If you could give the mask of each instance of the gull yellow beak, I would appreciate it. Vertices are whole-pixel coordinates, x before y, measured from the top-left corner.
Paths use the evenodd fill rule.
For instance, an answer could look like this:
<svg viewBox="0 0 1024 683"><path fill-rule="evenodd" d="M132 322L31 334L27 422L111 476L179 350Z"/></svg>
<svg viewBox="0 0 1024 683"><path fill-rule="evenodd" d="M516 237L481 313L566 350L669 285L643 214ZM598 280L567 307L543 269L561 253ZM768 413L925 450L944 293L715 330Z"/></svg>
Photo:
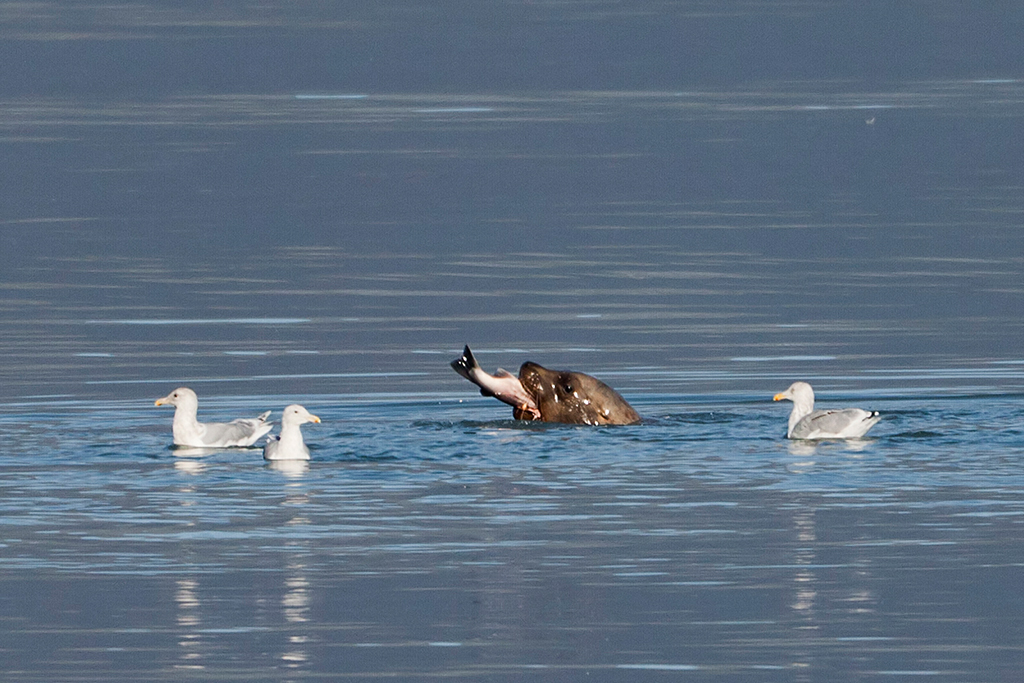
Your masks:
<svg viewBox="0 0 1024 683"><path fill-rule="evenodd" d="M787 397L782 393L778 393L773 397L773 401L778 401L783 400Z"/></svg>
<svg viewBox="0 0 1024 683"><path fill-rule="evenodd" d="M156 406L160 406L164 405L164 399L157 399L154 404Z"/></svg>
<svg viewBox="0 0 1024 683"><path fill-rule="evenodd" d="M312 421L315 423L321 423L321 419L317 416L313 415L311 415Z"/></svg>

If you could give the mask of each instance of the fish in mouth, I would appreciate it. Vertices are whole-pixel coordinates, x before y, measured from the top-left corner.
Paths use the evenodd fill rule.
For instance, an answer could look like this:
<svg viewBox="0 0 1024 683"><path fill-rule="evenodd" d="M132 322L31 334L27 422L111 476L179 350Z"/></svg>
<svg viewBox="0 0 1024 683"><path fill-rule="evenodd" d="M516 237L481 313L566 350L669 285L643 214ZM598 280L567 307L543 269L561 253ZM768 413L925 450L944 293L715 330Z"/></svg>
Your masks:
<svg viewBox="0 0 1024 683"><path fill-rule="evenodd" d="M450 363L455 371L478 386L482 395L495 397L513 407L513 415L516 419L587 425L626 425L640 422L640 416L618 392L596 378L579 372L551 370L532 362L526 362L520 368L518 377L500 368L493 376L482 369L467 345L461 357Z"/></svg>

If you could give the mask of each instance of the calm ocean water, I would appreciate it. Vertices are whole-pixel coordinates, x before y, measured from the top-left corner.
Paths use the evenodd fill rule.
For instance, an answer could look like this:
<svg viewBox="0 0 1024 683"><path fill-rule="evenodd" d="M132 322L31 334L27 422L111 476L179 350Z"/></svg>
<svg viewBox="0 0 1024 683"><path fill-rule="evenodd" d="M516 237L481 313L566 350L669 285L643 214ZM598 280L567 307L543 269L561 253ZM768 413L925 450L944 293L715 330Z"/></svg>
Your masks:
<svg viewBox="0 0 1024 683"><path fill-rule="evenodd" d="M427 5L383 3L372 9L265 4L185 10L163 3L61 6L43 1L4 9L5 68L0 76L0 248L0 672L4 681L403 679L428 680L1017 681L1023 668L1024 458L1024 63L1014 17L961 12L950 3L908 12L789 4L640 3L634 11L603 3L494 3L447 14ZM589 372L619 389L646 419L642 425L604 429L519 423L447 366L468 342L488 371L532 361ZM180 384L199 392L201 420L234 419L300 402L324 420L303 430L314 457L307 467L270 468L255 448L188 454L170 449L170 411L152 404ZM770 400L796 378L813 383L821 406L860 406L885 415L866 440L802 445L783 439L789 407Z"/></svg>

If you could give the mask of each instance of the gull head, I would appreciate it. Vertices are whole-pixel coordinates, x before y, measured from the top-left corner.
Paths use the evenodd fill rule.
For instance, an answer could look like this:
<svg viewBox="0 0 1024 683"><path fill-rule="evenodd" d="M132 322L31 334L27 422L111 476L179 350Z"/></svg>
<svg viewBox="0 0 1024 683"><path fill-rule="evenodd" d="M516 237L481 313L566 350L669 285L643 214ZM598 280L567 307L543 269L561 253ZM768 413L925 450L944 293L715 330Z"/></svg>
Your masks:
<svg viewBox="0 0 1024 683"><path fill-rule="evenodd" d="M798 403L813 405L814 401L814 393L812 388L807 382L797 381L784 391L774 395L773 401L788 400Z"/></svg>
<svg viewBox="0 0 1024 683"><path fill-rule="evenodd" d="M317 416L310 413L302 406L297 404L293 404L286 407L283 412L282 419L282 426L286 424L299 425L306 423L320 423L321 419Z"/></svg>
<svg viewBox="0 0 1024 683"><path fill-rule="evenodd" d="M186 387L179 387L166 396L155 401L155 406L172 405L177 407L190 405L195 406L199 405L196 393L192 390Z"/></svg>

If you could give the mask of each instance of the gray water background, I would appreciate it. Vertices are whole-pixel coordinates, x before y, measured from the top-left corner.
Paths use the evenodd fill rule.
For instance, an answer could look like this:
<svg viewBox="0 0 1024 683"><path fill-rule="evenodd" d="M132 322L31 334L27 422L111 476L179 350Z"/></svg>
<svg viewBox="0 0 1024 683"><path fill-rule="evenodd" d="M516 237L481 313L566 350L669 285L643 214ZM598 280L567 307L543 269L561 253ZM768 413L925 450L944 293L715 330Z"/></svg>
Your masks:
<svg viewBox="0 0 1024 683"><path fill-rule="evenodd" d="M1024 275L1021 9L999 4L670 3L256 4L218 5L13 3L2 8L0 272L0 670L9 681L427 679L839 681L882 680L1017 681L1022 667L1022 455L1024 451ZM467 342L488 369L530 361L591 372L623 392L646 419L640 426L599 430L514 423L506 406L480 396L447 366ZM170 414L151 402L182 383L199 391L202 418L229 419L300 401L325 421L303 429L314 457L308 468L269 469L254 449L187 455L170 449ZM886 414L866 441L809 445L784 440L787 407L769 399L796 378L813 382L822 405L860 405Z"/></svg>

